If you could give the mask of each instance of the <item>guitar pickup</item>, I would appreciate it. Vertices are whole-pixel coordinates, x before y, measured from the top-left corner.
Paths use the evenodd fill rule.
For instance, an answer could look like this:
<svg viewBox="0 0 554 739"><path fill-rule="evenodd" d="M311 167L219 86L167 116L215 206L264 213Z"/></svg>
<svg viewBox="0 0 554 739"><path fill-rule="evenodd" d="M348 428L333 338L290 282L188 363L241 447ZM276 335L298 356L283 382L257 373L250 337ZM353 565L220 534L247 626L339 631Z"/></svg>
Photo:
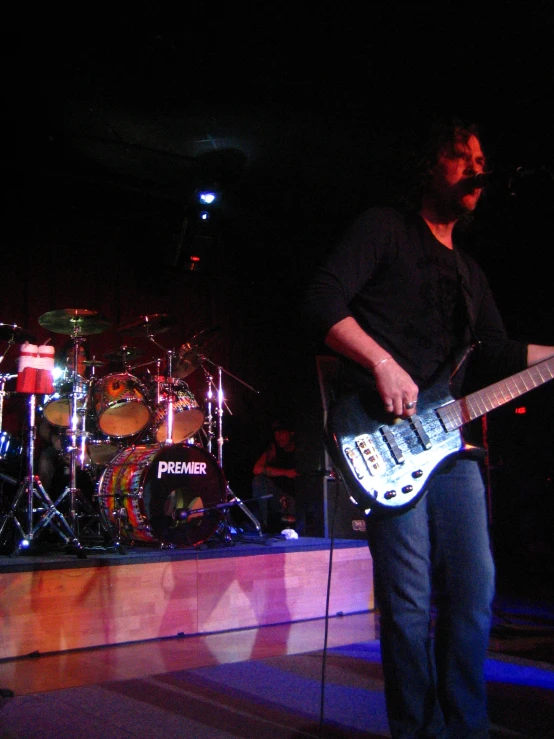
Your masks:
<svg viewBox="0 0 554 739"><path fill-rule="evenodd" d="M430 440L424 429L420 419L416 414L409 419L410 423L420 441L420 442L425 450L430 449L432 445Z"/></svg>
<svg viewBox="0 0 554 739"><path fill-rule="evenodd" d="M392 454L397 464L403 464L405 460L403 453L399 446L397 445L395 437L391 430L387 427L381 427L380 431L383 436L385 441L389 447Z"/></svg>
<svg viewBox="0 0 554 739"><path fill-rule="evenodd" d="M382 469L382 462L378 451L369 435L366 434L355 438L355 443L370 474L375 475L379 473Z"/></svg>
<svg viewBox="0 0 554 739"><path fill-rule="evenodd" d="M351 447L345 447L344 452L349 461L352 468L357 478L361 480L365 477L366 471L361 462L359 455L356 450Z"/></svg>

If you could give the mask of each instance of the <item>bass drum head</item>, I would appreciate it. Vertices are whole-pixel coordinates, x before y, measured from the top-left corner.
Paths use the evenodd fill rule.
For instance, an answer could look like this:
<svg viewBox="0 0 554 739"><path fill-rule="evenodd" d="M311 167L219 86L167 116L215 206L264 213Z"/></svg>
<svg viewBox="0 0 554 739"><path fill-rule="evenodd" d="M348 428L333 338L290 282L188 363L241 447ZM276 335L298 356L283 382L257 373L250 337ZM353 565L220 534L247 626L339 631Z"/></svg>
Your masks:
<svg viewBox="0 0 554 739"><path fill-rule="evenodd" d="M222 470L213 456L200 447L180 444L165 446L141 446L123 450L116 455L104 473L99 496L108 515L123 506L127 514L122 522L121 535L133 541L148 543L159 543L176 547L189 547L201 544L214 534L223 520L223 511L215 506L225 502L227 486Z"/></svg>

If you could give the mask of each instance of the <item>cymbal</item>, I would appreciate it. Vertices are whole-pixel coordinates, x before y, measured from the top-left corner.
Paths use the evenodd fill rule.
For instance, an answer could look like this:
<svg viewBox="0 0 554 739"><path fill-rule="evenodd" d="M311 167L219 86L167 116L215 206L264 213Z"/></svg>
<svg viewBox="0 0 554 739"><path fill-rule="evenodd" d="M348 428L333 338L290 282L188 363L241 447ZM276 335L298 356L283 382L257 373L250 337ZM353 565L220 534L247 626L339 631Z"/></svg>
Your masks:
<svg viewBox="0 0 554 739"><path fill-rule="evenodd" d="M202 358L199 352L206 347L220 330L220 325L203 330L194 335L188 342L182 345L178 351L178 357L174 373L176 377L183 379L199 368L202 362Z"/></svg>
<svg viewBox="0 0 554 739"><path fill-rule="evenodd" d="M200 355L195 350L189 350L179 354L179 358L174 371L175 378L183 379L194 372L201 365L202 359Z"/></svg>
<svg viewBox="0 0 554 739"><path fill-rule="evenodd" d="M56 333L86 335L101 333L111 327L111 323L94 311L86 309L59 309L43 314L39 319L39 324L44 327Z"/></svg>
<svg viewBox="0 0 554 739"><path fill-rule="evenodd" d="M138 348L128 347L123 347L118 350L110 352L104 354L104 358L108 359L110 361L131 361L143 355L144 351Z"/></svg>
<svg viewBox="0 0 554 739"><path fill-rule="evenodd" d="M184 346L189 346L198 349L207 345L215 336L220 330L220 326L217 325L210 328L204 329L200 331L191 338Z"/></svg>
<svg viewBox="0 0 554 739"><path fill-rule="evenodd" d="M124 333L133 336L141 336L156 335L167 331L176 324L176 320L165 314L152 314L148 315L142 315L135 319L119 325L116 330L120 333Z"/></svg>
<svg viewBox="0 0 554 739"><path fill-rule="evenodd" d="M105 362L104 362L100 360L86 360L83 362L85 366L96 367L100 367L105 365Z"/></svg>
<svg viewBox="0 0 554 739"><path fill-rule="evenodd" d="M37 337L29 331L20 327L15 324L10 324L0 323L0 341L12 341L16 343L25 343L26 341L32 344L37 344Z"/></svg>

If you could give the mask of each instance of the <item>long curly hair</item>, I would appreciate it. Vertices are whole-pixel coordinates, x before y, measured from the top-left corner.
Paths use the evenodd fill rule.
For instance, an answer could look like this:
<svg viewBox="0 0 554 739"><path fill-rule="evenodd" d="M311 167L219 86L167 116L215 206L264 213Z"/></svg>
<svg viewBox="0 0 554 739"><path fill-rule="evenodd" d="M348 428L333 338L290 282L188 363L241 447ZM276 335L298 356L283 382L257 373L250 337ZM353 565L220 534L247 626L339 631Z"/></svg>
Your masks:
<svg viewBox="0 0 554 739"><path fill-rule="evenodd" d="M431 171L441 152L457 143L466 144L471 136L476 136L481 143L482 136L479 124L466 122L459 118L436 118L422 134L414 140L402 167L403 171L402 180L403 184L399 197L399 203L412 209L420 209L422 195L431 180Z"/></svg>

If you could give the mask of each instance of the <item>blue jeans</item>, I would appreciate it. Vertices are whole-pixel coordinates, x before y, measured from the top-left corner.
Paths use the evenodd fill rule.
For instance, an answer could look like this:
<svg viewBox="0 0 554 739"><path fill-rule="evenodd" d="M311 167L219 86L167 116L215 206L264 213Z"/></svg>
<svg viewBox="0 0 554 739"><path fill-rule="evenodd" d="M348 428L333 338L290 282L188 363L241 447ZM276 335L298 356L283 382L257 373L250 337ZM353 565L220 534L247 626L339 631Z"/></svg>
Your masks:
<svg viewBox="0 0 554 739"><path fill-rule="evenodd" d="M394 739L488 737L488 727L484 666L489 639L494 591L494 566L489 543L485 490L478 462L459 458L454 464L432 478L427 493L412 510L399 516L383 519L369 515L367 521L368 538L374 566L376 604L380 612L380 636L388 719ZM432 635L432 593L436 604L437 618Z"/></svg>

